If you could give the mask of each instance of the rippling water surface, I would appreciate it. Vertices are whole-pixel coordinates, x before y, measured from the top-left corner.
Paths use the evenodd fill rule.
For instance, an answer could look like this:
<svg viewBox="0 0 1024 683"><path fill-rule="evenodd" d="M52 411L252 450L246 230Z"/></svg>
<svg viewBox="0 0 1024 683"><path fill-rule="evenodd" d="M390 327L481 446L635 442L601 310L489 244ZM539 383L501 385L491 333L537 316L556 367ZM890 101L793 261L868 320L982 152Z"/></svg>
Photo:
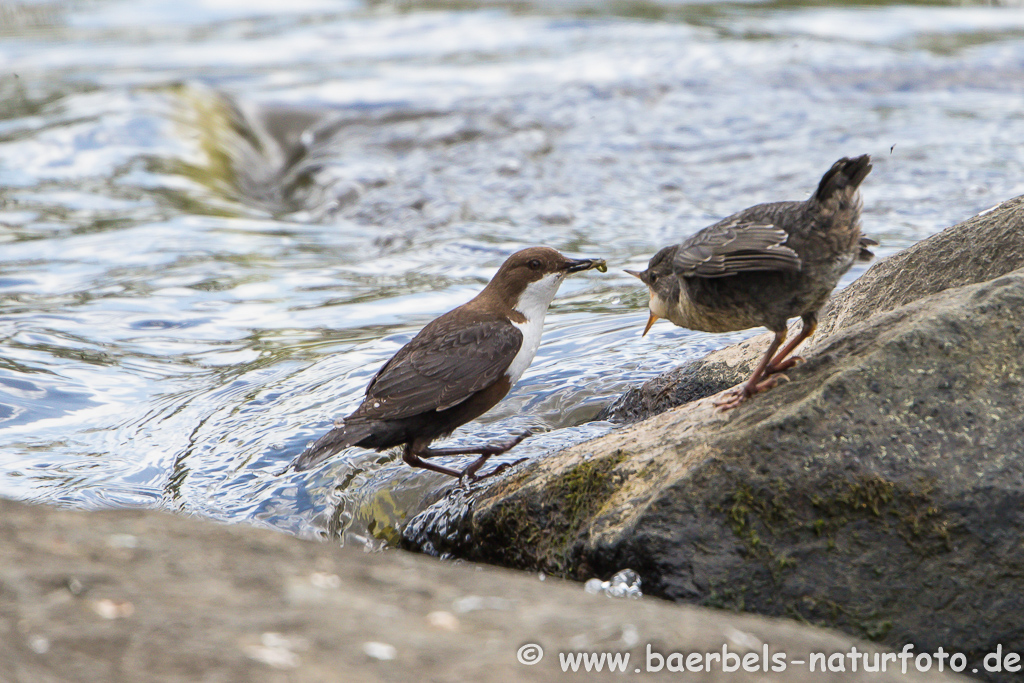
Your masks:
<svg viewBox="0 0 1024 683"><path fill-rule="evenodd" d="M1024 190L1024 8L981 5L760 3L518 4L514 12L493 6L292 1L191 0L145 3L95 0L80 2L0 4L0 496L86 507L145 506L373 543L394 541L400 524L453 486L449 478L407 468L394 455L351 449L311 473L277 475L331 421L354 408L375 370L427 321L474 296L509 252L542 243L576 256L604 256L613 268L569 278L549 313L543 343L533 365L505 402L452 436L454 444L500 437L528 428L544 430L504 459L540 456L613 428L590 419L627 386L745 336L693 334L664 323L640 340L647 297L621 268L640 265L657 249L753 202L805 198L836 157L869 152L876 161L864 188L864 226L884 256Z"/></svg>

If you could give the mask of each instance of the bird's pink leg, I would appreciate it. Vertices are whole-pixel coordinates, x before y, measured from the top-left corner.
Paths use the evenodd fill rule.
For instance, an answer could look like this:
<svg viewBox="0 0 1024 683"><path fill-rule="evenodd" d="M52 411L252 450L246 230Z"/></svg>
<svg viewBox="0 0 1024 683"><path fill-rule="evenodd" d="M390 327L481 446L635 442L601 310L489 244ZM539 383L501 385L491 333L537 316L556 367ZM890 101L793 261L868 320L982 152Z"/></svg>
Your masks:
<svg viewBox="0 0 1024 683"><path fill-rule="evenodd" d="M800 333L795 337L770 361L765 370L765 374L769 375L785 371L803 361L803 357L797 356L787 358L801 343L814 334L818 324L816 312L802 316L802 325Z"/></svg>
<svg viewBox="0 0 1024 683"><path fill-rule="evenodd" d="M786 338L787 332L784 328L781 332L776 332L773 340L767 351L747 381L739 387L728 392L719 400L714 402L715 407L725 411L736 407L755 394L773 387L778 383L781 375L765 379L766 370L774 355Z"/></svg>

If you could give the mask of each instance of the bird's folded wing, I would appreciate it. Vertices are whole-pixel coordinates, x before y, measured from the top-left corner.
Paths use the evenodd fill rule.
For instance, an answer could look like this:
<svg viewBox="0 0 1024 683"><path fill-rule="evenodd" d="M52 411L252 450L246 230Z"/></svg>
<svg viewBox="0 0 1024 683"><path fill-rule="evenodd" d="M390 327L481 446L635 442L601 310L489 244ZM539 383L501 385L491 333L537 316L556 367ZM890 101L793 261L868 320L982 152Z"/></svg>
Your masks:
<svg viewBox="0 0 1024 683"><path fill-rule="evenodd" d="M478 321L467 324L450 321L443 316L428 325L380 370L368 387L364 402L347 420L398 419L430 411L440 411L458 404L491 385L505 372L522 345L523 334L514 326L504 321Z"/></svg>
<svg viewBox="0 0 1024 683"><path fill-rule="evenodd" d="M711 278L728 276L751 271L799 271L801 267L800 259L796 252L785 244L788 237L786 231L769 224L733 220L720 223L704 229L679 245L673 263L673 268L676 274L683 277L702 277Z"/></svg>

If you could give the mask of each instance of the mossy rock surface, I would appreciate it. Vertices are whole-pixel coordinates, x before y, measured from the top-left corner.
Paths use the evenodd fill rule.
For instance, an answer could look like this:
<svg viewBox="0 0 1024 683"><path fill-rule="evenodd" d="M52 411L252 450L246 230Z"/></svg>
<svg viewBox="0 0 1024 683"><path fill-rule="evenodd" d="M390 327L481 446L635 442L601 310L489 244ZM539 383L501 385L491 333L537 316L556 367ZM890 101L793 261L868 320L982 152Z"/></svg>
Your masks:
<svg viewBox="0 0 1024 683"><path fill-rule="evenodd" d="M631 567L643 577L644 592L683 602L790 618L831 627L894 647L913 642L919 651L956 648L977 663L1000 643L1005 651L1024 650L1024 436L1024 201L1018 199L934 237L876 266L833 302L804 363L787 373L790 381L725 414L715 409L708 395L532 464L516 475L482 489L436 534L429 510L406 529L407 544L430 543L437 552L584 579ZM744 364L761 352L756 338L723 353L742 379ZM573 488L568 484L584 465L601 474L601 485ZM1016 680L1008 673L987 675L993 681ZM932 252L940 268L927 268Z"/></svg>

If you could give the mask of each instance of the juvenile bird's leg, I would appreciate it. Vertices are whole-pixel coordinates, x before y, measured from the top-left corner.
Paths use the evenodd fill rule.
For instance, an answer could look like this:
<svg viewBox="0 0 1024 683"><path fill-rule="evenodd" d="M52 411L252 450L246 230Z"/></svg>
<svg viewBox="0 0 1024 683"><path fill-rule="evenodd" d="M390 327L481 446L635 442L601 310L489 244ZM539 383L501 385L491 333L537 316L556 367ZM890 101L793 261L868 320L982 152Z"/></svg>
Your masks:
<svg viewBox="0 0 1024 683"><path fill-rule="evenodd" d="M513 465L510 464L502 465L486 475L477 478L476 473L486 462L490 457L504 453L511 449L530 436L531 432L526 432L508 441L482 446L470 447L430 448L428 443L417 439L406 445L403 454L403 460L409 465L434 471L458 478L466 477L470 482L490 476ZM481 456L461 472L457 470L428 462L422 459L444 456L468 455L477 454Z"/></svg>
<svg viewBox="0 0 1024 683"><path fill-rule="evenodd" d="M766 375L766 370L774 355L787 336L787 331L785 327L780 331L775 333L775 336L767 351L747 381L738 388L727 393L713 405L722 410L729 410L736 407L755 394L774 387L782 376L769 377L768 379L763 379Z"/></svg>
<svg viewBox="0 0 1024 683"><path fill-rule="evenodd" d="M787 358L802 342L814 334L818 323L816 311L802 316L802 325L800 333L789 342L769 363L765 370L765 374L769 375L785 371L803 361L803 357L797 356Z"/></svg>

